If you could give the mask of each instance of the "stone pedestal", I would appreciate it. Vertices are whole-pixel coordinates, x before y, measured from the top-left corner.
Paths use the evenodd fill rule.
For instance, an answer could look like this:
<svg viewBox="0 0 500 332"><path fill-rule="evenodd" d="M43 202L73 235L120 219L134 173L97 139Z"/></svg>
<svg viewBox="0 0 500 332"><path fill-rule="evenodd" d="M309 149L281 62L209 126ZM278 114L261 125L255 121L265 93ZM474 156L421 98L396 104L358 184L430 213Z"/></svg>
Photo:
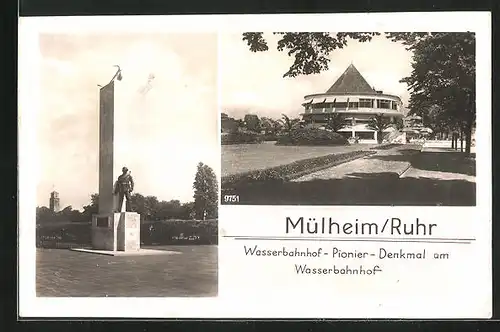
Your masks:
<svg viewBox="0 0 500 332"><path fill-rule="evenodd" d="M118 212L120 213L101 214L93 216L92 225L92 249L97 250L124 251L140 251L140 214L133 212Z"/></svg>

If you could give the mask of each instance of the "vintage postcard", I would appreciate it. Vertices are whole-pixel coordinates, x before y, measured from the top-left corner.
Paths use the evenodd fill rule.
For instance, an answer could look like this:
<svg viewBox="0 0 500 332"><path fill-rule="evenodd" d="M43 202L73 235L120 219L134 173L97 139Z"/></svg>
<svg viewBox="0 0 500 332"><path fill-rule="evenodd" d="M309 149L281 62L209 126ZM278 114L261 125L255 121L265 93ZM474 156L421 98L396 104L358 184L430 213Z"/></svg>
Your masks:
<svg viewBox="0 0 500 332"><path fill-rule="evenodd" d="M177 16L161 17L23 18L20 23L19 116L20 141L19 292L20 317L238 318L321 318L325 319L388 318L486 318L492 316L491 209L491 20L488 12L362 14Z"/></svg>

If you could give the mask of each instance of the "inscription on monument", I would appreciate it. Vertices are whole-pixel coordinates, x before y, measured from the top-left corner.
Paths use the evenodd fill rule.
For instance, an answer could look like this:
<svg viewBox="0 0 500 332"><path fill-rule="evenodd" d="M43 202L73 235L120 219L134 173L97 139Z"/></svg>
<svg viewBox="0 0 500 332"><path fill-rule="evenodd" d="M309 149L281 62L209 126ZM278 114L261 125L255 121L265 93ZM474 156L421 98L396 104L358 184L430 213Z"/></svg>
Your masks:
<svg viewBox="0 0 500 332"><path fill-rule="evenodd" d="M96 226L99 227L103 227L107 228L108 226L108 217L98 217L96 221Z"/></svg>

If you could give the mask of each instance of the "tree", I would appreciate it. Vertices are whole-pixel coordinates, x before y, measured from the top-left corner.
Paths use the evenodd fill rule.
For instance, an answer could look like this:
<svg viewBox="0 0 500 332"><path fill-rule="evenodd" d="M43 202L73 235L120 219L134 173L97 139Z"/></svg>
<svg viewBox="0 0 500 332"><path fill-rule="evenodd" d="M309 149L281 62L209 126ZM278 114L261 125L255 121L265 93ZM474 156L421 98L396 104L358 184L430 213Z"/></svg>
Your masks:
<svg viewBox="0 0 500 332"><path fill-rule="evenodd" d="M393 123L395 129L399 131L401 131L404 127L404 122L402 118L397 118L396 120L395 118L394 125Z"/></svg>
<svg viewBox="0 0 500 332"><path fill-rule="evenodd" d="M282 119L280 120L283 127L283 129L289 137L291 137L293 130L297 128L299 126L300 120L301 119L295 118L290 119L287 115L283 114L282 115Z"/></svg>
<svg viewBox="0 0 500 332"><path fill-rule="evenodd" d="M274 134L274 121L271 119L266 117L262 117L260 120L261 124L261 128L265 131L265 134Z"/></svg>
<svg viewBox="0 0 500 332"><path fill-rule="evenodd" d="M275 32L274 35L281 35L282 37L277 44L278 51L286 51L289 56L294 56L294 62L283 77L294 77L301 75L317 74L328 69L329 60L328 55L335 49L342 48L346 46L349 39L357 40L362 42L371 40L373 36L381 34L374 32L346 33L342 32L335 33L321 32L311 33L305 32ZM267 51L269 48L262 32L248 32L243 34L243 41L246 41L250 51L255 52Z"/></svg>
<svg viewBox="0 0 500 332"><path fill-rule="evenodd" d="M368 128L377 132L377 138L378 144L381 144L383 139L383 131L392 126L392 125L389 118L385 117L381 114L378 114L369 119L371 120L369 122L367 125Z"/></svg>
<svg viewBox="0 0 500 332"><path fill-rule="evenodd" d="M91 200L90 204L86 205L83 207L83 211L81 214L81 221L90 222L91 222L92 218L93 215L98 214L98 208L99 194L97 193L93 193L95 194L91 194L90 199Z"/></svg>
<svg viewBox="0 0 500 332"><path fill-rule="evenodd" d="M238 119L237 121L236 119L237 127L237 128L242 129L246 129L246 124L244 120L242 119Z"/></svg>
<svg viewBox="0 0 500 332"><path fill-rule="evenodd" d="M82 215L79 210L74 210L73 211L72 206L67 206L56 214L56 218L58 221L65 222L78 222L82 221Z"/></svg>
<svg viewBox="0 0 500 332"><path fill-rule="evenodd" d="M195 203L193 202L189 202L181 205L180 211L179 214L179 219L187 220L192 219L193 219L196 217L195 212Z"/></svg>
<svg viewBox="0 0 500 332"><path fill-rule="evenodd" d="M246 114L244 117L244 121L246 125L246 129L250 131L256 132L260 132L261 130L261 122L258 116L254 114Z"/></svg>
<svg viewBox="0 0 500 332"><path fill-rule="evenodd" d="M218 182L215 173L211 167L200 162L197 167L197 171L195 176L195 180L193 184L194 192L194 210L195 208L196 219L204 220L208 218L217 218L218 214Z"/></svg>
<svg viewBox="0 0 500 332"><path fill-rule="evenodd" d="M43 206L36 208L36 223L39 224L43 224L49 222L54 222L56 213L47 207Z"/></svg>
<svg viewBox="0 0 500 332"><path fill-rule="evenodd" d="M279 134L279 133L283 128L283 123L279 120L271 120L273 121L272 126L273 124L273 132L275 135Z"/></svg>
<svg viewBox="0 0 500 332"><path fill-rule="evenodd" d="M344 128L346 126L345 119L343 115L339 113L332 113L327 117L327 121L325 126L326 128L331 130L336 133L340 130Z"/></svg>
<svg viewBox="0 0 500 332"><path fill-rule="evenodd" d="M458 133L462 138L465 134L465 152L470 153L472 134L475 123L476 114L475 99L475 33L466 33L437 33L419 34L415 38L415 34L398 35L390 36L395 40L402 41L414 54L411 75L400 80L408 85L411 94L410 101L410 106L413 112L418 114L425 118L433 118L427 116L431 105L437 105L441 108L439 117L449 128Z"/></svg>

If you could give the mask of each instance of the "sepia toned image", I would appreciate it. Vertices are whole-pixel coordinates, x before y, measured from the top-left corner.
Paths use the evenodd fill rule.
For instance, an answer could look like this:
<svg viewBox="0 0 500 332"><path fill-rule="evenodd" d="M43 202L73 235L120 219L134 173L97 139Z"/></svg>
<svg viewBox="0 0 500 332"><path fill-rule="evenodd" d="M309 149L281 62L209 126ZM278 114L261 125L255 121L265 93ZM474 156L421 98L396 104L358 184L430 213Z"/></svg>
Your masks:
<svg viewBox="0 0 500 332"><path fill-rule="evenodd" d="M36 146L31 147L39 157L39 174L36 193L36 295L41 297L212 297L218 294L218 211L220 163L219 159L217 89L217 35L212 33L65 33L56 34L44 33L39 35L40 61L40 103L37 116Z"/></svg>
<svg viewBox="0 0 500 332"><path fill-rule="evenodd" d="M250 32L221 35L221 175L221 203L237 205L337 205L424 206L476 206L476 200L476 35L471 32L358 32L293 33Z"/></svg>

